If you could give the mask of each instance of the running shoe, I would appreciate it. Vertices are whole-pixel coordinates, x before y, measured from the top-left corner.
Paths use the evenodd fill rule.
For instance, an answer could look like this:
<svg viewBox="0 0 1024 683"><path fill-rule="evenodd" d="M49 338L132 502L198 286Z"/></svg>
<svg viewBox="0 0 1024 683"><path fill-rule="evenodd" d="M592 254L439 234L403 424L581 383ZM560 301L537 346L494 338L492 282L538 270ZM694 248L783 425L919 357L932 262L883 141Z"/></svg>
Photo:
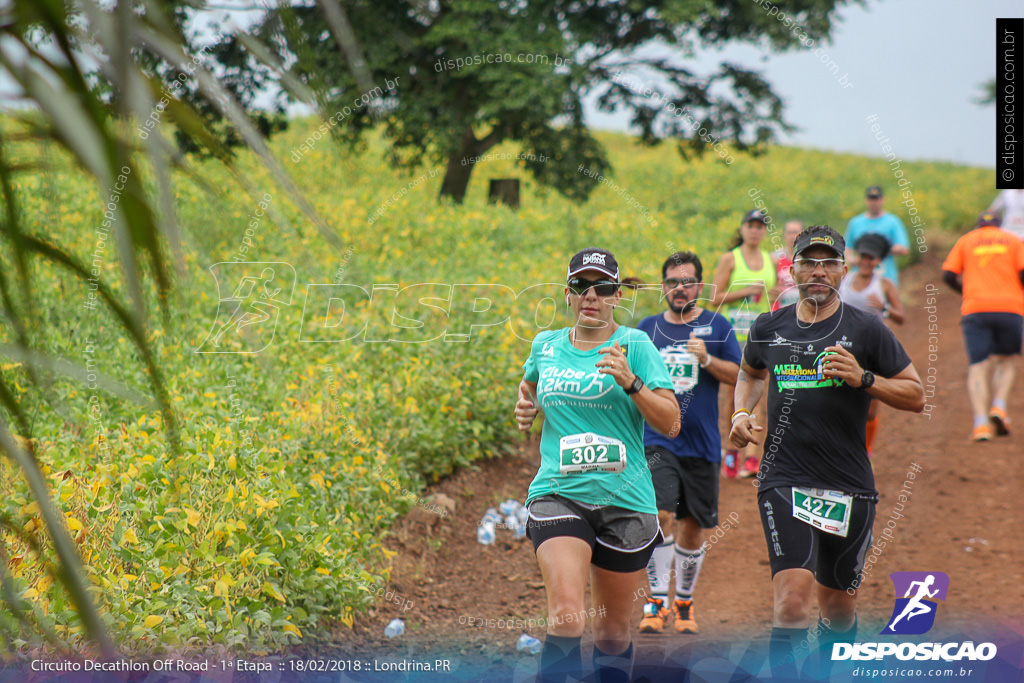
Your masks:
<svg viewBox="0 0 1024 683"><path fill-rule="evenodd" d="M643 618L639 626L640 633L662 633L665 625L665 620L669 617L669 612L664 606L663 600L659 598L648 598L646 603L643 607Z"/></svg>
<svg viewBox="0 0 1024 683"><path fill-rule="evenodd" d="M675 613L675 622L674 627L677 633L695 634L699 632L698 626L695 620L694 608L692 599L688 600L682 600L678 599L674 601L673 610Z"/></svg>
<svg viewBox="0 0 1024 683"><path fill-rule="evenodd" d="M742 478L748 478L756 476L758 472L760 464L757 458L753 456L748 456L744 462L743 468L738 475Z"/></svg>
<svg viewBox="0 0 1024 683"><path fill-rule="evenodd" d="M991 440L992 436L992 427L989 425L982 425L975 428L974 429L971 436L971 442L982 442Z"/></svg>
<svg viewBox="0 0 1024 683"><path fill-rule="evenodd" d="M735 450L726 450L723 460L723 472L726 477L732 479L736 478L738 473L738 452Z"/></svg>
<svg viewBox="0 0 1024 683"><path fill-rule="evenodd" d="M992 407L989 413L989 420L994 428L997 436L1007 436L1010 432L1009 428L1010 420L1005 410L998 407Z"/></svg>

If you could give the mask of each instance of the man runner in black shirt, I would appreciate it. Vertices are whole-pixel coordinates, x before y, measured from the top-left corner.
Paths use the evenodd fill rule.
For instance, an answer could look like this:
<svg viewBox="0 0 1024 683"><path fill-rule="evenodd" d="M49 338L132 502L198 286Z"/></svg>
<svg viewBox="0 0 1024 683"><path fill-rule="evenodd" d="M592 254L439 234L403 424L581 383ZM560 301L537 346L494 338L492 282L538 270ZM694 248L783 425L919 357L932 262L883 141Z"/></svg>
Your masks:
<svg viewBox="0 0 1024 683"><path fill-rule="evenodd" d="M897 409L921 412L925 404L922 382L903 348L879 317L842 304L837 291L846 270L843 238L828 226L811 226L796 238L791 272L800 294L800 302L759 316L751 328L736 386L730 440L738 448L759 440L764 429L751 413L768 382L768 427L761 467L758 473L758 504L768 548L774 593L774 613L769 655L774 673L785 676L796 672L784 662L792 661L792 644L805 636L811 618L812 594L816 588L819 611L819 641L826 660L833 642L856 639L856 590L870 543L877 493L866 449L866 420L871 397Z"/></svg>

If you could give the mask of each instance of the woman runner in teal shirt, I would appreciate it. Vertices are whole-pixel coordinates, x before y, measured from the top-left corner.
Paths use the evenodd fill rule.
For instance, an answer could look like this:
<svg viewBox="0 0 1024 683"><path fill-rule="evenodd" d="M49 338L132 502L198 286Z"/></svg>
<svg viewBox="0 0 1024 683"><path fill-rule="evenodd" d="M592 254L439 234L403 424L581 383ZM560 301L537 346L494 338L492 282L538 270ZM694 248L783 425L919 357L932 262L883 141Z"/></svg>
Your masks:
<svg viewBox="0 0 1024 683"><path fill-rule="evenodd" d="M636 592L645 579L645 568L655 546L661 542L654 492L643 449L643 421L671 438L680 430L680 413L662 357L644 332L616 324L612 311L621 299L618 266L611 252L589 247L572 256L567 273L566 300L575 320L573 327L543 332L536 337L526 362L515 413L520 429L529 430L540 409L545 413L540 449L541 465L528 493L528 534L534 545L547 592L548 628L541 660L541 681L582 679L580 646L588 569L594 608L594 665L599 681L628 681L632 665L631 614Z"/></svg>

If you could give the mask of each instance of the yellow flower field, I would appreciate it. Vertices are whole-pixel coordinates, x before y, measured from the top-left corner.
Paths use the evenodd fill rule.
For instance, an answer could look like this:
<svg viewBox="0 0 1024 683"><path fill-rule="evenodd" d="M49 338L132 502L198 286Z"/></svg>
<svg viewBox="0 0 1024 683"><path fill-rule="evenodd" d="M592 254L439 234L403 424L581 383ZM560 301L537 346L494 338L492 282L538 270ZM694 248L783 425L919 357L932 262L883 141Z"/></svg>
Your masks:
<svg viewBox="0 0 1024 683"><path fill-rule="evenodd" d="M108 310L88 304L89 285L45 265L34 264L34 296L45 315L28 331L37 346L84 369L78 380L54 372L29 396L21 363L4 361L0 373L23 393L44 471L84 562L106 621L125 648L142 652L215 644L269 651L316 638L332 622L346 623L374 603L370 587L388 581L390 561L380 542L398 516L409 510L424 485L478 459L500 455L517 442L510 409L530 338L546 326L567 324L561 291L568 256L583 246L611 248L627 274L656 283L661 262L675 249L695 249L705 262L706 280L757 191L777 223L793 218L840 227L862 208L863 187L879 182L891 193L888 208L911 224L885 160L783 148L725 166L713 155L685 165L670 144L648 149L621 135L601 135L615 167L615 187L601 184L584 206L537 187L512 160L484 161L477 166L464 206L436 201L442 168L397 173L384 164L385 147L376 137L358 155L325 140L294 165L288 155L314 122L298 121L270 144L293 179L335 233L339 244L329 245L253 157L241 156L238 167L255 194L247 196L220 165L193 159L198 178L175 174L175 212L184 236L166 317L153 290L146 292L150 338L165 374L180 427L181 452L173 452L159 409L126 396L149 391L143 364ZM15 146L8 153L47 163L51 170L20 175L21 211L34 234L69 248L86 267L95 267L125 301L115 237L97 232L106 199L55 152ZM82 626L42 554L48 546L26 487L9 462L0 459L0 511L7 564L33 621L66 641L77 642ZM944 164L904 163L925 237L966 227L992 198L992 171ZM487 178L523 178L521 210L486 204ZM25 647L12 614L0 610L0 639ZM641 295L632 313L638 318L659 309L656 295Z"/></svg>

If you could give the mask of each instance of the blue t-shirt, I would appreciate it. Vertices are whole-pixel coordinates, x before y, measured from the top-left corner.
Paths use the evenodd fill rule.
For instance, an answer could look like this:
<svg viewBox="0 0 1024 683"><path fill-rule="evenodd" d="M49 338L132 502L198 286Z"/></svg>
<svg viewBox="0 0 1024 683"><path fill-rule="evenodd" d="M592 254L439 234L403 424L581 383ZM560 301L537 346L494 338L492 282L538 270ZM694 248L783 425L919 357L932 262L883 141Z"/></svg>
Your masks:
<svg viewBox="0 0 1024 683"><path fill-rule="evenodd" d="M909 241L903 222L896 216L887 212L876 218L869 218L866 213L861 214L850 220L845 237L847 249L854 251L857 240L862 236L869 233L876 233L882 235L893 245L900 245L909 248ZM882 262L884 276L892 280L894 284L899 285L898 271L895 258L890 252Z"/></svg>
<svg viewBox="0 0 1024 683"><path fill-rule="evenodd" d="M524 364L524 380L537 383L537 399L544 415L540 447L541 465L528 491L528 503L542 495L555 494L580 502L596 505L610 505L648 514L657 514L653 485L644 452L643 433L645 421L634 401L610 375L599 372L595 364L606 357L598 349L618 343L624 349L631 371L642 379L650 389L671 388L672 384L661 357L648 336L636 329L620 325L606 342L599 347L584 352L569 342L569 328L540 332L533 342L530 355ZM626 467L619 473L599 470L562 474L560 468L560 441L563 437L589 433L620 440L626 447Z"/></svg>
<svg viewBox="0 0 1024 683"><path fill-rule="evenodd" d="M680 457L698 457L714 463L721 461L721 437L718 424L719 381L707 370L699 367L695 358L684 350L691 332L705 342L708 353L723 360L739 364L741 359L740 349L731 325L726 318L707 310L702 310L698 317L689 323L680 325L667 322L662 314L646 317L637 327L649 335L665 361L681 411L682 423L679 435L672 440L644 425L644 446L659 446Z"/></svg>

